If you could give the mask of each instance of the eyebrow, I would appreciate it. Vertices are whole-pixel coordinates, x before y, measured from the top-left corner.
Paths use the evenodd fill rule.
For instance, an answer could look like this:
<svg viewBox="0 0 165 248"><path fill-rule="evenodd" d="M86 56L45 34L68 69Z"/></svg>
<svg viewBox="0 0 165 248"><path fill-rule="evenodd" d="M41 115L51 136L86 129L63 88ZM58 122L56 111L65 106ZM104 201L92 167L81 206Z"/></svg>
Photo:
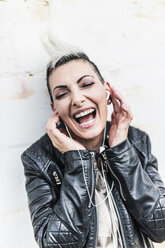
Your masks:
<svg viewBox="0 0 165 248"><path fill-rule="evenodd" d="M87 77L90 77L95 78L91 75L84 75L78 79L77 82L78 84L83 78Z"/></svg>
<svg viewBox="0 0 165 248"><path fill-rule="evenodd" d="M91 75L84 75L78 79L77 82L78 83L80 83L82 79L86 77L90 77L95 78ZM65 85L60 85L56 86L53 90L53 93L55 89L60 88L61 89L62 88L63 89L68 87Z"/></svg>

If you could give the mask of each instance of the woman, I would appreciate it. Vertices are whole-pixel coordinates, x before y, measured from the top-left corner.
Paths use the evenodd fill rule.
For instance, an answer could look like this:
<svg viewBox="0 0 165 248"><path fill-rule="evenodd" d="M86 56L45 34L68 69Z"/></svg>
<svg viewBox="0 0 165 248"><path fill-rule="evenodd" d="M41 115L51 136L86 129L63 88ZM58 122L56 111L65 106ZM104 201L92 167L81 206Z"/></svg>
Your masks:
<svg viewBox="0 0 165 248"><path fill-rule="evenodd" d="M26 187L35 237L39 247L46 248L62 247L89 248L99 247L128 248L144 248L153 247L151 240L155 242L163 242L165 238L165 189L157 170L157 161L151 153L150 141L147 134L130 126L132 115L129 105L117 90L104 80L97 67L85 54L80 52L63 56L57 61L52 60L49 64L47 70L47 84L51 99L51 105L53 112L47 123L46 129L48 133L39 140L23 153L22 160L24 165L26 180ZM110 103L114 106L110 124L107 120L107 107Z"/></svg>

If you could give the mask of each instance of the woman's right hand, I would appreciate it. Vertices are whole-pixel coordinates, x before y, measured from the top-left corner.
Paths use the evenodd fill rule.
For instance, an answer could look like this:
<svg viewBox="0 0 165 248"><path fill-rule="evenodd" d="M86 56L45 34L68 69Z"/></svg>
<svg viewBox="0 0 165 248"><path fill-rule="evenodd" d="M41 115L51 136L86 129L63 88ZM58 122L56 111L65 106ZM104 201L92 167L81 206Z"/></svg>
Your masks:
<svg viewBox="0 0 165 248"><path fill-rule="evenodd" d="M57 112L55 111L49 118L47 123L46 126L46 130L48 135L51 140L54 147L55 147L62 153L72 150L76 150L76 149L80 150L85 149L85 147L77 141L72 139L69 137L68 136L67 132L65 129L61 129L57 128L57 125L59 121L60 123L60 118Z"/></svg>

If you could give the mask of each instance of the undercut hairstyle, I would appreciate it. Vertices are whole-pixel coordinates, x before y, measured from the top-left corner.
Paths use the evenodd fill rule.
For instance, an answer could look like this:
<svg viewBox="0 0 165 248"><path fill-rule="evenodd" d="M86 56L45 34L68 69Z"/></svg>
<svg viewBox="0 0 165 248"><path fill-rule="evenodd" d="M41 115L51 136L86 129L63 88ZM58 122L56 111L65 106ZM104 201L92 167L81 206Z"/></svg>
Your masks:
<svg viewBox="0 0 165 248"><path fill-rule="evenodd" d="M88 61L92 66L94 70L98 76L99 80L104 84L104 79L99 70L97 66L91 61L90 60L86 54L82 52L77 52L79 53L71 53L67 55L65 55L61 57L57 60L56 58L52 58L47 67L46 76L47 83L47 87L49 94L51 102L53 103L53 96L52 96L50 87L49 82L49 78L53 71L60 66L66 64L71 61L75 60L79 60Z"/></svg>

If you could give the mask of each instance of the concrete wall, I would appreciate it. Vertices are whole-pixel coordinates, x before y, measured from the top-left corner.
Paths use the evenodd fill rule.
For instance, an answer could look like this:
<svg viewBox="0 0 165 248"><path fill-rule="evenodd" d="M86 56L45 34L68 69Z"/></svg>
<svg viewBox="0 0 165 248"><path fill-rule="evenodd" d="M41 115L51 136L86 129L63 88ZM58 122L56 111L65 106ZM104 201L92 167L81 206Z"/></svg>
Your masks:
<svg viewBox="0 0 165 248"><path fill-rule="evenodd" d="M43 47L42 40L45 32L49 29L60 39L83 48L98 65L106 79L123 92L132 107L134 118L132 124L141 128L150 134L153 146L153 152L157 157L160 163L159 170L165 182L164 149L165 131L164 133L165 119L164 111L165 103L165 55L165 0L114 0L57 0L53 1L35 0L0 0L0 114L1 131L0 138L1 169L0 178L0 193L1 197L0 212L0 247L7 248L22 248L37 247L34 241L27 204L26 193L24 187L24 176L20 156L22 152L45 132L45 125L50 113L48 96L45 85L45 67L48 61L49 57Z"/></svg>

